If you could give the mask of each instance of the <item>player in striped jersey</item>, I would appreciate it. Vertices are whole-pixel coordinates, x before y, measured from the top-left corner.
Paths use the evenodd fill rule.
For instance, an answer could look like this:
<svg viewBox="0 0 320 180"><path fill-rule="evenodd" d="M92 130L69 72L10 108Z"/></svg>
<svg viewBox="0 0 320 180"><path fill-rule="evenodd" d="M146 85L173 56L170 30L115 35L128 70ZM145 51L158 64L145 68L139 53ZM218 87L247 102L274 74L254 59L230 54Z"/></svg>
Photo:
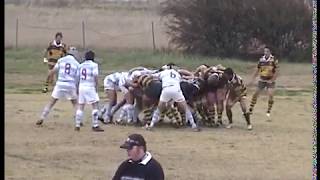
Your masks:
<svg viewBox="0 0 320 180"><path fill-rule="evenodd" d="M139 76L145 74L149 74L153 72L153 71L146 68L135 68L130 70L128 74L125 78L124 80L124 84L120 87L121 91L124 93L124 97L126 101L125 105L121 109L119 117L116 121L117 124L130 123L138 123L138 119L139 109L142 108L137 106L141 104L140 102L140 98L136 95L137 91L135 91L134 79Z"/></svg>
<svg viewBox="0 0 320 180"><path fill-rule="evenodd" d="M92 130L98 132L105 131L99 126L98 117L98 105L99 101L98 90L98 75L99 73L98 64L94 62L95 57L95 53L92 51L87 51L85 54L85 60L79 67L77 73L79 80L79 89L78 108L76 112L75 121L75 130L78 131L80 130L80 127L83 117L85 104L91 104L92 108Z"/></svg>
<svg viewBox="0 0 320 180"><path fill-rule="evenodd" d="M44 59L44 63L47 63L48 65L48 74L46 78L45 86L42 91L44 93L48 92L48 88L49 84L53 84L54 78L54 74L50 73L50 70L54 67L58 60L60 58L66 55L66 43L65 45L62 41L63 36L61 32L57 32L59 33L56 33L55 38L52 42L50 42L48 47L46 50Z"/></svg>
<svg viewBox="0 0 320 180"><path fill-rule="evenodd" d="M54 76L54 74L58 74L58 76L57 81L52 93L52 97L51 100L48 105L45 106L41 115L40 119L35 123L38 125L42 125L44 120L46 119L50 111L56 103L58 100L66 98L66 99L70 100L74 108L76 107L77 101L77 82L78 84L77 75L77 70L79 66L79 64L76 58L78 54L78 51L73 47L68 50L67 56L60 58L53 68L50 72L49 74L50 76Z"/></svg>
<svg viewBox="0 0 320 180"><path fill-rule="evenodd" d="M250 117L248 113L247 112L246 103L246 99L247 89L241 77L235 73L234 72L231 68L226 68L223 74L223 75L228 81L227 86L228 94L227 92L226 105L226 112L229 122L228 126L225 128L231 128L233 123L232 116L232 112L231 108L233 107L235 103L239 102L244 116L247 123L247 128L248 130L252 130L252 126L250 121Z"/></svg>
<svg viewBox="0 0 320 180"><path fill-rule="evenodd" d="M217 126L224 124L222 123L223 103L225 99L226 91L226 83L227 83L226 79L222 76L225 69L222 65L216 65L218 66L213 66L206 69L203 74L203 78L206 82L206 88L207 94L206 98L207 102L207 110L208 120L207 124L210 126L219 125ZM217 107L217 124L215 121L215 104Z"/></svg>
<svg viewBox="0 0 320 180"><path fill-rule="evenodd" d="M267 89L268 97L269 97L268 102L268 106L266 114L269 119L272 106L274 102L273 98L273 94L275 86L275 81L277 77L279 72L279 68L278 61L271 53L270 49L266 46L264 49L264 54L260 59L257 66L256 70L249 84L250 85L254 82L256 77L259 75L259 79L257 88L252 97L251 103L250 104L249 113L252 114L253 110L254 107L257 101L258 95L259 97L260 92L266 88Z"/></svg>

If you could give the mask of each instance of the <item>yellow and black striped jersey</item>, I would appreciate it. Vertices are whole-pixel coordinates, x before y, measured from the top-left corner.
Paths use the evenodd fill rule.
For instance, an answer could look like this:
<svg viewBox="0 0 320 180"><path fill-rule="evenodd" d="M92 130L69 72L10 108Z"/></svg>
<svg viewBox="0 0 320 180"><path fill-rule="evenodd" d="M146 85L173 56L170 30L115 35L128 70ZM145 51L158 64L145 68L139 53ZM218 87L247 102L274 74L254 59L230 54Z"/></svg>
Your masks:
<svg viewBox="0 0 320 180"><path fill-rule="evenodd" d="M140 76L139 77L137 81L137 82L140 87L144 89L144 88L149 86L150 83L154 80L152 75L146 74Z"/></svg>
<svg viewBox="0 0 320 180"><path fill-rule="evenodd" d="M247 89L245 84L241 77L239 75L235 74L234 74L233 78L229 81L228 82L227 86L229 90L236 94L236 95L241 96L246 96Z"/></svg>
<svg viewBox="0 0 320 180"><path fill-rule="evenodd" d="M269 80L273 77L275 73L277 68L279 67L278 62L278 60L274 58L275 57L271 55L267 58L264 56L261 57L257 66L257 67L259 70L259 74L261 79L264 80Z"/></svg>
<svg viewBox="0 0 320 180"><path fill-rule="evenodd" d="M53 60L57 61L60 58L66 55L66 45L64 43L60 43L58 46L55 41L51 41L53 42L50 42L46 52L46 56L48 57L45 57L49 60Z"/></svg>

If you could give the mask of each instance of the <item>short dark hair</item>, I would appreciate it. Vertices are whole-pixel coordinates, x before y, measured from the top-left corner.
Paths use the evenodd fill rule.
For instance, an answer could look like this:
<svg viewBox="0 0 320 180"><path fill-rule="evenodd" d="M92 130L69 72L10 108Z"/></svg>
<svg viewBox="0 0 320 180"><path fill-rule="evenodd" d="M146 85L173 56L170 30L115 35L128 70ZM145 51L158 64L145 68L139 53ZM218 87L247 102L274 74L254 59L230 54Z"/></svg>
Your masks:
<svg viewBox="0 0 320 180"><path fill-rule="evenodd" d="M58 36L63 37L62 32L57 32L55 35L56 39Z"/></svg>
<svg viewBox="0 0 320 180"><path fill-rule="evenodd" d="M85 59L88 60L94 60L95 56L95 53L92 51L90 50L86 52L85 55Z"/></svg>
<svg viewBox="0 0 320 180"><path fill-rule="evenodd" d="M234 74L234 72L232 68L229 67L225 69L224 72L225 74L232 75Z"/></svg>

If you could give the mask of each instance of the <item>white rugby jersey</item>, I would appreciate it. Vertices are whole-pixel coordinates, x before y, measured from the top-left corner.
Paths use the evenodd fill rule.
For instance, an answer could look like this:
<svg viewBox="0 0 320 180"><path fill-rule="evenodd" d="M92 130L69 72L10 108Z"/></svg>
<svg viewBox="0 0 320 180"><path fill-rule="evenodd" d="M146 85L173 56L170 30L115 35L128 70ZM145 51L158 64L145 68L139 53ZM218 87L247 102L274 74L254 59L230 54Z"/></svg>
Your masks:
<svg viewBox="0 0 320 180"><path fill-rule="evenodd" d="M77 60L71 55L67 55L59 59L55 65L54 68L55 71L58 71L58 77L56 83L57 86L68 88L75 88L78 80L77 75L77 71L79 67L79 64Z"/></svg>
<svg viewBox="0 0 320 180"><path fill-rule="evenodd" d="M116 72L111 74L110 74L105 77L104 81L106 84L107 80L108 82L112 82L114 85L118 86L122 84L125 84L125 81L128 75L128 72Z"/></svg>
<svg viewBox="0 0 320 180"><path fill-rule="evenodd" d="M166 69L168 70L164 70L156 74L155 74L162 82L162 87L172 86L176 86L176 85L180 86L181 77L180 73L173 69Z"/></svg>
<svg viewBox="0 0 320 180"><path fill-rule="evenodd" d="M96 87L95 77L98 76L99 72L98 68L98 64L90 60L86 60L81 64L79 66L77 74L78 74L79 80L79 88L84 87Z"/></svg>

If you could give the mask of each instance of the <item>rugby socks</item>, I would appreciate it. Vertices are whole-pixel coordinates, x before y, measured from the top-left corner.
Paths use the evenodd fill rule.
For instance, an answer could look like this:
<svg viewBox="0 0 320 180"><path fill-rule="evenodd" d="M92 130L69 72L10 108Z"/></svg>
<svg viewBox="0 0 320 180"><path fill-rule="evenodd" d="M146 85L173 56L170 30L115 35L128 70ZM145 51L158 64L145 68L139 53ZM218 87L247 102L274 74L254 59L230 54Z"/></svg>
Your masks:
<svg viewBox="0 0 320 180"><path fill-rule="evenodd" d="M232 113L231 108L227 107L229 108L226 108L226 114L228 118L229 122L229 124L232 124L233 122L232 117Z"/></svg>
<svg viewBox="0 0 320 180"><path fill-rule="evenodd" d="M124 105L121 109L119 117L118 122L122 121L126 119L128 115L127 107L127 103L126 105Z"/></svg>
<svg viewBox="0 0 320 180"><path fill-rule="evenodd" d="M270 113L272 107L274 102L273 99L274 98L270 98L268 101L268 106L267 113Z"/></svg>
<svg viewBox="0 0 320 180"><path fill-rule="evenodd" d="M127 122L129 123L133 122L134 112L134 106L131 104L127 104L127 108L126 108L128 116L127 117Z"/></svg>
<svg viewBox="0 0 320 180"><path fill-rule="evenodd" d="M154 127L155 124L159 121L160 117L160 111L158 108L154 111L151 122L149 127L152 127L150 128Z"/></svg>
<svg viewBox="0 0 320 180"><path fill-rule="evenodd" d="M92 112L92 127L98 127L99 126L98 121L98 111L99 113L98 109L93 109Z"/></svg>
<svg viewBox="0 0 320 180"><path fill-rule="evenodd" d="M214 124L215 122L215 106L211 106L213 107L207 110L207 120L210 125Z"/></svg>
<svg viewBox="0 0 320 180"><path fill-rule="evenodd" d="M143 111L144 116L143 121L147 124L149 124L151 122L153 109L152 107L148 108Z"/></svg>
<svg viewBox="0 0 320 180"><path fill-rule="evenodd" d="M197 126L193 118L192 114L189 109L190 108L186 108L186 110L185 117L188 122L189 122L192 127L192 128L196 128Z"/></svg>
<svg viewBox="0 0 320 180"><path fill-rule="evenodd" d="M171 123L173 120L173 116L174 118L173 112L173 108L169 108L166 112L165 114L168 118L170 121Z"/></svg>
<svg viewBox="0 0 320 180"><path fill-rule="evenodd" d="M178 123L178 125L183 125L183 122L180 114L177 108L173 108L172 110L174 118L176 123Z"/></svg>
<svg viewBox="0 0 320 180"><path fill-rule="evenodd" d="M82 122L83 112L84 111L78 110L77 109L75 119L76 127L80 127L80 123Z"/></svg>
<svg viewBox="0 0 320 180"><path fill-rule="evenodd" d="M51 109L52 108L48 105L46 106L44 107L46 108L44 108L40 118L42 119L40 120L45 120L47 117Z"/></svg>
<svg viewBox="0 0 320 180"><path fill-rule="evenodd" d="M254 94L252 97L251 103L250 104L249 113L251 114L255 105L257 101L257 95Z"/></svg>

